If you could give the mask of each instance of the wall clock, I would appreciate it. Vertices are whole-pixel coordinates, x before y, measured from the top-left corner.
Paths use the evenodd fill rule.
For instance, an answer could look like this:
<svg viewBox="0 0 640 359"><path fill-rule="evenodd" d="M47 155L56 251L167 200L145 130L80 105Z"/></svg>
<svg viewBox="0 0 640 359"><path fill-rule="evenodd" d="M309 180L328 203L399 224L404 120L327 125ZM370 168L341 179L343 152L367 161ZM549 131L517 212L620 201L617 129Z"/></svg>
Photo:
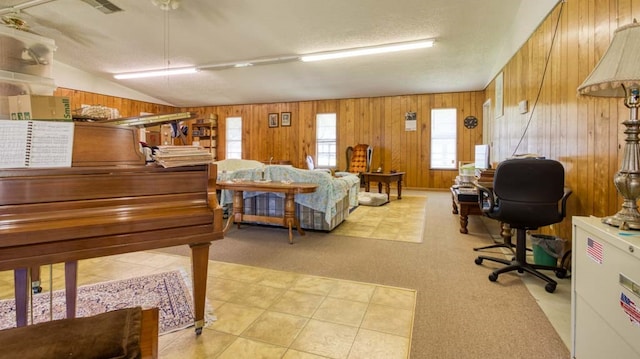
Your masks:
<svg viewBox="0 0 640 359"><path fill-rule="evenodd" d="M478 121L476 117L474 116L467 116L464 120L464 126L469 129L473 129L474 128L478 125Z"/></svg>

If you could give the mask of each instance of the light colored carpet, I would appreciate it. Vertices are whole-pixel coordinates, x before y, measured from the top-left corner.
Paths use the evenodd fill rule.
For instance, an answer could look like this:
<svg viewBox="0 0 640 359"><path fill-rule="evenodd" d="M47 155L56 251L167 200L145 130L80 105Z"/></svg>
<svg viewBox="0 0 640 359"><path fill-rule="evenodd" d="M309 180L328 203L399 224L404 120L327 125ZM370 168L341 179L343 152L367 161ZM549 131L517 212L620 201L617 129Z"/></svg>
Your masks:
<svg viewBox="0 0 640 359"><path fill-rule="evenodd" d="M165 333L184 328L194 324L192 295L183 272L179 271L172 271L150 275L88 285L78 287L76 317L86 317L122 308L140 306L144 308L155 307L159 308L160 333ZM62 289L57 291L37 294L33 296L33 322L38 323L51 320L51 312L54 320L66 318L65 293ZM15 302L12 298L0 301L0 329L15 327L16 323L15 312Z"/></svg>
<svg viewBox="0 0 640 359"><path fill-rule="evenodd" d="M430 358L445 359L488 358L497 359L529 358L564 359L571 357L568 349L522 281L518 273L502 274L497 282L490 282L486 276L499 265L490 264L476 265L474 261L478 254L472 248L493 243L493 239L478 215L469 217L469 234L459 233L459 217L451 213L451 194L447 191L426 193L427 205L422 243L379 240L338 235L333 231L329 233L310 231L304 236L296 236L293 246L288 243L286 229L273 227L243 226L240 230L233 226L222 240L212 243L210 259L220 261L298 273L413 289L417 290L417 296L410 354L412 359ZM162 250L176 254L189 255L189 247L181 246ZM571 289L559 288L552 296Z"/></svg>
<svg viewBox="0 0 640 359"><path fill-rule="evenodd" d="M418 243L422 243L425 220L427 196L404 196L401 200L393 199L388 203L381 206L365 206L361 205L354 210L345 221L332 231L332 234L364 238L378 239L407 242Z"/></svg>

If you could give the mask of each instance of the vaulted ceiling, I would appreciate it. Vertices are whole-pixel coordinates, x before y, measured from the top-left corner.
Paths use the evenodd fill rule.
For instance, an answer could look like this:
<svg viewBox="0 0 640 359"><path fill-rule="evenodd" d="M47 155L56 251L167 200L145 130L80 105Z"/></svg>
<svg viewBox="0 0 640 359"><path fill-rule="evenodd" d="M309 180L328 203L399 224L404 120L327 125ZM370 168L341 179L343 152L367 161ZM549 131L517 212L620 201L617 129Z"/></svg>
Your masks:
<svg viewBox="0 0 640 359"><path fill-rule="evenodd" d="M123 88L177 107L278 102L482 90L524 42L556 4L558 0L281 0L181 0L177 9L166 11L155 5L167 0L109 0L123 11L105 14L89 4L104 0L2 0L0 4L0 15L15 13L27 22L32 32L52 39L56 42L54 77L56 85L100 92L100 87L113 89ZM435 38L434 48L311 63L292 60L239 68L205 68L214 65L257 60L291 58L304 54L408 41ZM142 79L114 80L114 73L186 66L204 67L195 74Z"/></svg>

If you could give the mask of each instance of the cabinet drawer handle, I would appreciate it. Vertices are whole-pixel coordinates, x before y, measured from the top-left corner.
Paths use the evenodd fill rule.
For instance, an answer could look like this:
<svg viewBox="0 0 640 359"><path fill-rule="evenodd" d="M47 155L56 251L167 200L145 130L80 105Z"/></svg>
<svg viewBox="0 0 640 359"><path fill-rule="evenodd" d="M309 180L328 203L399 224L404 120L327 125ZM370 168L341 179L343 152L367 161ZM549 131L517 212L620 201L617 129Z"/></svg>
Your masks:
<svg viewBox="0 0 640 359"><path fill-rule="evenodd" d="M640 285L639 285L635 282L623 274L621 272L619 275L619 281L621 285L640 297Z"/></svg>

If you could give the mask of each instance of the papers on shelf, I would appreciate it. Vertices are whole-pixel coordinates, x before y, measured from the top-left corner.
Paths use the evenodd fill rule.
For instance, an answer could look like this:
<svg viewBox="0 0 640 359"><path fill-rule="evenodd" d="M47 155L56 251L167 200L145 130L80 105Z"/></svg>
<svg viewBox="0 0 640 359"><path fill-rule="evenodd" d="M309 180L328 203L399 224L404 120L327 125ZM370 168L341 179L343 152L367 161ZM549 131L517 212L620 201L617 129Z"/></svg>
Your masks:
<svg viewBox="0 0 640 359"><path fill-rule="evenodd" d="M196 165L212 163L214 159L212 154L207 150L199 147L189 146L158 146L154 158L157 163L166 168L172 167Z"/></svg>
<svg viewBox="0 0 640 359"><path fill-rule="evenodd" d="M458 191L460 194L467 194L476 195L477 193L477 189L474 187L460 187L459 186Z"/></svg>

